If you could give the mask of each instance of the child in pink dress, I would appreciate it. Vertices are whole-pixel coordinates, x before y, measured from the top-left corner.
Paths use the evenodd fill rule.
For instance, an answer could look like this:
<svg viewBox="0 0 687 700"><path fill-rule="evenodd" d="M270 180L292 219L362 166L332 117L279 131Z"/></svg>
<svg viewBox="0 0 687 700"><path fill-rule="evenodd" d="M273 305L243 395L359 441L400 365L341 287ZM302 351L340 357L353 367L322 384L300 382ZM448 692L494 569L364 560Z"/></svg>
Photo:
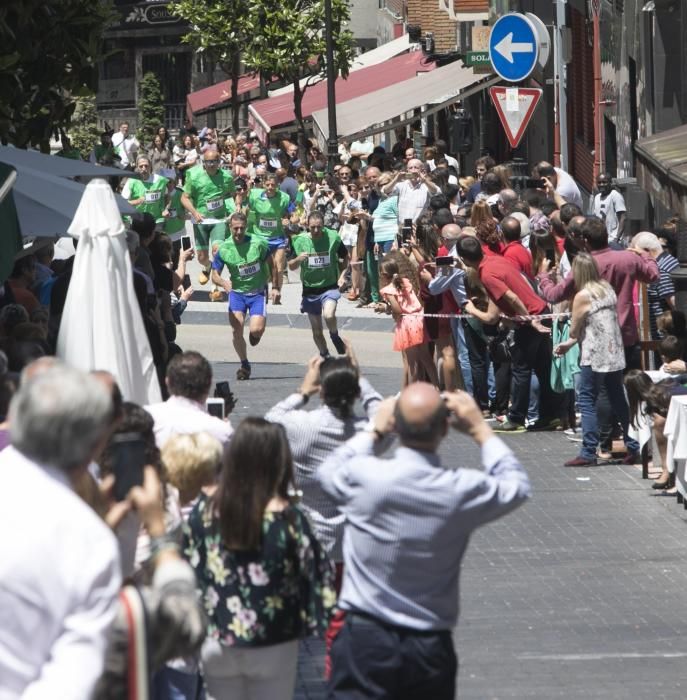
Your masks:
<svg viewBox="0 0 687 700"><path fill-rule="evenodd" d="M395 260L385 259L379 265L380 283L384 285L379 291L383 298L390 305L393 317L396 322L394 334L393 349L402 352L406 371L404 375L404 386L411 382L428 380L438 386L437 371L429 351L423 315L423 308L410 280L400 275L398 265Z"/></svg>

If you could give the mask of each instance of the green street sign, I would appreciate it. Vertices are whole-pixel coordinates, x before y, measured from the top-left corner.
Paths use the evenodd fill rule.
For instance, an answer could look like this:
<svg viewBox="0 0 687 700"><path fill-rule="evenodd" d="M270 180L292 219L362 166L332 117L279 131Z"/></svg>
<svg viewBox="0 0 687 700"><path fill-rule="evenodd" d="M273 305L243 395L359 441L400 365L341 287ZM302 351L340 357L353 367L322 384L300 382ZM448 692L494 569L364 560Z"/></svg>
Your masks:
<svg viewBox="0 0 687 700"><path fill-rule="evenodd" d="M485 51L484 52L478 51L472 51L466 53L465 62L466 67L490 66L490 61L489 52Z"/></svg>

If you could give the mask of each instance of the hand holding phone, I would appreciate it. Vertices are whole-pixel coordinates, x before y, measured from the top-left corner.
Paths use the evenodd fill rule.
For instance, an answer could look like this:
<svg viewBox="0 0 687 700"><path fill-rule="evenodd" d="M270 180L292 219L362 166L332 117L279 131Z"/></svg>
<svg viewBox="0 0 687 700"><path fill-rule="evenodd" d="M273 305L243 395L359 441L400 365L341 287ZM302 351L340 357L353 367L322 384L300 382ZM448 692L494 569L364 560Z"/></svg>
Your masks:
<svg viewBox="0 0 687 700"><path fill-rule="evenodd" d="M236 400L230 389L229 382L227 381L216 382L214 396L216 398L222 399L224 402L224 416L229 415L233 410L236 404Z"/></svg>
<svg viewBox="0 0 687 700"><path fill-rule="evenodd" d="M223 398L206 398L206 409L209 414L221 420L223 420L225 416L225 402Z"/></svg>
<svg viewBox="0 0 687 700"><path fill-rule="evenodd" d="M126 499L129 492L134 486L141 486L143 482L143 470L146 460L146 445L142 435L138 433L119 433L112 436L110 443L110 450L113 456L112 469L115 479L113 493L115 500L122 501Z"/></svg>

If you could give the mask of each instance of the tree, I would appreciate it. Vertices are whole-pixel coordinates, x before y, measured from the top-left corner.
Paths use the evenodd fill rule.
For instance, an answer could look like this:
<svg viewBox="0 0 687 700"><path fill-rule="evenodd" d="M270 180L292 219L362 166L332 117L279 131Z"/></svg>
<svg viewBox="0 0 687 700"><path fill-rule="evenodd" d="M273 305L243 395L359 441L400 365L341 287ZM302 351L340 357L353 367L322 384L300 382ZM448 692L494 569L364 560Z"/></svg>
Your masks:
<svg viewBox="0 0 687 700"><path fill-rule="evenodd" d="M255 34L244 50L243 59L246 66L261 72L263 76L275 77L294 86L294 110L298 127L299 147L303 158L306 134L302 108L303 96L308 86L322 79L325 71L326 42L324 31L325 0L283 0L269 5L264 2L254 4L252 12L257 17ZM352 33L345 28L350 18L349 0L332 0L332 33L334 41L335 74L347 77L353 58L354 41ZM302 86L301 79L309 79Z"/></svg>
<svg viewBox="0 0 687 700"><path fill-rule="evenodd" d="M139 141L142 145L151 143L159 127L164 124L165 116L164 100L159 80L153 72L147 72L142 78L139 84L138 112L139 116L137 136Z"/></svg>
<svg viewBox="0 0 687 700"><path fill-rule="evenodd" d="M3 0L0 4L0 43L3 52L0 58L0 142L21 147L36 146L48 153L50 137L60 129L68 129L76 104L76 98L94 91L97 84L97 66L102 57L102 33L114 17L111 0Z"/></svg>
<svg viewBox="0 0 687 700"><path fill-rule="evenodd" d="M77 149L83 158L87 160L94 146L100 142L100 135L101 131L98 127L96 103L95 95L92 95L76 98L76 105L69 130L69 139L73 147Z"/></svg>
<svg viewBox="0 0 687 700"><path fill-rule="evenodd" d="M204 52L211 65L218 64L224 73L230 78L231 84L230 96L232 115L232 128L235 134L239 131L240 107L238 89L241 67L241 53L245 46L253 39L253 23L249 8L244 0L179 0L169 4L169 11L185 20L194 28L183 37L183 41L192 45L200 52Z"/></svg>

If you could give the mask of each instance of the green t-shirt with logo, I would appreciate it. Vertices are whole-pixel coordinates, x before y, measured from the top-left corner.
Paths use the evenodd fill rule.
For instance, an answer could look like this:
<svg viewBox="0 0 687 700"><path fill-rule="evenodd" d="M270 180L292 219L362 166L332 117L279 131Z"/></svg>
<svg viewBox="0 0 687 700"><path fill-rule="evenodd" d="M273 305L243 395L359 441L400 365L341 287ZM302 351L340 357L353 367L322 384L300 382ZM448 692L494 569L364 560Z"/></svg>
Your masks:
<svg viewBox="0 0 687 700"><path fill-rule="evenodd" d="M225 198L235 192L234 180L232 174L227 171L220 169L215 175L210 176L201 164L188 170L186 176L184 190L193 203L196 210L207 218L222 219L227 216Z"/></svg>
<svg viewBox="0 0 687 700"><path fill-rule="evenodd" d="M181 203L181 196L183 191L178 187L173 190L168 207L169 217L164 220L164 232L174 240L179 237L179 234L185 230L185 220L184 222L185 210Z"/></svg>
<svg viewBox="0 0 687 700"><path fill-rule="evenodd" d="M290 202L289 194L277 190L273 197L267 197L264 189L255 188L250 191L247 204L249 212L253 214L251 232L264 238L279 238L283 236L282 218L286 216Z"/></svg>
<svg viewBox="0 0 687 700"><path fill-rule="evenodd" d="M309 233L305 233L292 237L291 242L294 252L298 255L306 253L309 258L300 265L301 280L305 291L335 287L339 277L339 267L338 263L339 251L342 245L341 239L336 231L325 228L320 238L313 239Z"/></svg>
<svg viewBox="0 0 687 700"><path fill-rule="evenodd" d="M152 181L143 181L132 177L129 181L129 200L135 200L144 197L146 201L135 206L138 211L151 214L157 220L162 218L162 213L165 207L168 183L168 179L162 176L153 176Z"/></svg>
<svg viewBox="0 0 687 700"><path fill-rule="evenodd" d="M238 244L230 237L220 246L213 263L213 269L221 272L223 266L227 266L234 291L242 293L255 292L263 290L267 284L270 274L269 266L266 260L269 255L269 249L266 242L258 236L246 236L242 242Z"/></svg>

